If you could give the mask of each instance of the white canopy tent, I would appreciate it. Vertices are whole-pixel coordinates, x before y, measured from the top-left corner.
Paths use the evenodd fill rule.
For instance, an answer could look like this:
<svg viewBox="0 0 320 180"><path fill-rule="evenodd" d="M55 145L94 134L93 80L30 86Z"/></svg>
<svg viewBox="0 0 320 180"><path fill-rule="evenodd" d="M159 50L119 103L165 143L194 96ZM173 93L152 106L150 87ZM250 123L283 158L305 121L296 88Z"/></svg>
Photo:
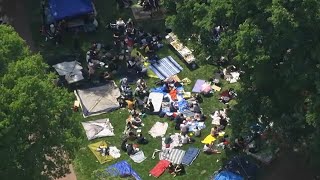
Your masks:
<svg viewBox="0 0 320 180"><path fill-rule="evenodd" d="M86 133L88 140L90 140L102 137L113 136L115 135L113 127L108 118L106 119L101 119L93 121L82 122L82 124L86 132Z"/></svg>
<svg viewBox="0 0 320 180"><path fill-rule="evenodd" d="M93 87L88 89L79 89L74 91L78 101L80 102L80 105L83 111L83 116L85 117L97 115L104 113L106 113L119 108L120 107L118 102L117 99L120 95L120 91L119 89L114 82L115 81L111 81L105 85L97 87Z"/></svg>
<svg viewBox="0 0 320 180"><path fill-rule="evenodd" d="M53 66L60 76L65 76L66 81L70 84L73 83L77 82L84 79L84 78L81 71L83 68L80 64L80 63L76 61L72 61L70 62L65 62L59 63Z"/></svg>

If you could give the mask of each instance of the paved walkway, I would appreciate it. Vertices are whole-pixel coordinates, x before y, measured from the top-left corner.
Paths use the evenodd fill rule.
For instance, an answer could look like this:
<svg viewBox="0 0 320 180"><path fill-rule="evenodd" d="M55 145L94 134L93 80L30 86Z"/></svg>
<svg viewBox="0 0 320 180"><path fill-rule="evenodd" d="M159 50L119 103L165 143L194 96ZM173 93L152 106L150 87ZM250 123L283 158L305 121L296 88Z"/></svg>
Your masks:
<svg viewBox="0 0 320 180"><path fill-rule="evenodd" d="M9 24L11 24L23 39L25 39L31 50L34 51L36 50L34 44L32 37L32 33L30 27L30 20L26 7L28 6L24 3L28 3L26 1L16 0L0 0L0 16L3 17L8 17Z"/></svg>

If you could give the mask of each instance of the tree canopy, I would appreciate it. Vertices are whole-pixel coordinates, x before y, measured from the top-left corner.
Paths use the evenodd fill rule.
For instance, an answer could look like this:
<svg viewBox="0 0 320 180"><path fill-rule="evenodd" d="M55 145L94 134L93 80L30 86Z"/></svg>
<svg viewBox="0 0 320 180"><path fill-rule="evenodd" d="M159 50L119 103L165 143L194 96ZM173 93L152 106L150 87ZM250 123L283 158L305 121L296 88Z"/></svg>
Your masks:
<svg viewBox="0 0 320 180"><path fill-rule="evenodd" d="M320 54L319 48L320 44L318 40L320 35L320 2L316 0L290 0L286 1L274 0L258 0L254 1L238 0L228 0L224 1L214 0L183 0L176 2L176 11L166 19L166 24L174 30L178 36L185 40L196 34L201 39L191 38L191 43L200 60L210 55L216 59L226 55L234 64L238 64L244 72L241 82L242 89L239 93L239 98L232 114L233 134L240 134L249 129L239 127L248 127L251 123L256 122L261 115L265 124L273 123L274 127L281 135L285 142L292 145L302 143L305 151L316 153L320 152L320 142L318 138L320 134L320 110L320 100L319 96L320 90L319 82ZM225 27L217 41L212 40L212 30L218 26ZM319 155L312 158L315 159L320 160Z"/></svg>
<svg viewBox="0 0 320 180"><path fill-rule="evenodd" d="M11 27L0 25L0 36L6 40L0 41L1 45L0 50L1 57L0 62L2 66L0 78L0 137L0 156L1 161L0 170L0 178L3 179L11 178L9 179L48 179L48 177L58 177L64 175L68 169L69 159L72 155L73 150L77 147L79 134L79 124L73 117L71 108L73 98L67 90L55 86L53 81L57 76L49 73L47 64L44 63L42 58L39 54L33 55L29 52L28 48L24 42Z"/></svg>

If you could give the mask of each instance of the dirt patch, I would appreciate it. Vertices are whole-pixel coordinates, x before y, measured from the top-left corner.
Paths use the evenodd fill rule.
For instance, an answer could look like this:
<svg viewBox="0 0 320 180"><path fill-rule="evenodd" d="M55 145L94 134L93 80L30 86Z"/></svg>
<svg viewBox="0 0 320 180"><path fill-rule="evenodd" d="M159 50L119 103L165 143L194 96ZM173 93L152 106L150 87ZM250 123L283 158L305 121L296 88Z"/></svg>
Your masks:
<svg viewBox="0 0 320 180"><path fill-rule="evenodd" d="M59 178L55 180L77 180L74 170L72 164L69 165L70 173L65 175L65 177Z"/></svg>
<svg viewBox="0 0 320 180"><path fill-rule="evenodd" d="M0 4L2 11L1 13L9 18L9 24L11 24L19 34L27 43L32 51L36 50L32 36L32 33L30 27L30 23L31 25L30 19L28 15L28 10L26 9L28 1L14 0L0 0Z"/></svg>

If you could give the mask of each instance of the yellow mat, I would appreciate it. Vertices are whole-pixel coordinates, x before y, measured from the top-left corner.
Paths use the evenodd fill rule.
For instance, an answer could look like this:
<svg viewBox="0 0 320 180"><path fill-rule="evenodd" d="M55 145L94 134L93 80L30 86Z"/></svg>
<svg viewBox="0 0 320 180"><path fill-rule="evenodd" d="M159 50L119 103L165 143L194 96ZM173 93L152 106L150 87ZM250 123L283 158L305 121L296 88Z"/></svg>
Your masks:
<svg viewBox="0 0 320 180"><path fill-rule="evenodd" d="M99 148L99 146L108 146L106 142L104 141L101 141L88 145L89 148L96 157L100 163L101 164L108 162L114 159L112 156L107 156L109 155L103 156L102 156L100 152L97 151L97 148Z"/></svg>
<svg viewBox="0 0 320 180"><path fill-rule="evenodd" d="M201 141L203 144L210 144L216 140L217 139L212 136L212 135L208 135L205 139Z"/></svg>
<svg viewBox="0 0 320 180"><path fill-rule="evenodd" d="M158 78L158 77L149 67L150 63L146 62L144 62L144 66L148 67L147 68L147 76L151 78Z"/></svg>

